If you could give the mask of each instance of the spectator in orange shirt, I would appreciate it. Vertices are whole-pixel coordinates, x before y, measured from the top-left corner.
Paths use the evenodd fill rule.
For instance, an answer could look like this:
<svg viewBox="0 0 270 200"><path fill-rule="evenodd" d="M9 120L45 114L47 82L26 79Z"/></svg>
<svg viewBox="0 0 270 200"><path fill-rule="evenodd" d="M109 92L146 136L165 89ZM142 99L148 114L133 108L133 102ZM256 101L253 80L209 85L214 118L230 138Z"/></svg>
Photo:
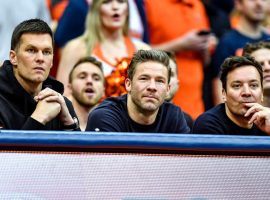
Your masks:
<svg viewBox="0 0 270 200"><path fill-rule="evenodd" d="M176 53L176 57L179 73L178 77L181 85L181 90L177 91L173 101L177 105L181 107L184 111L191 115L194 119L204 111L202 95L203 69L204 62L209 62L209 55L208 50L209 46L210 34L204 33L201 35L197 33L202 30L209 30L208 18L205 12L203 4L198 0L189 0L183 1L169 0L165 1L145 0L145 6L147 19L149 28L150 42L153 48L161 49L168 51L172 51Z"/></svg>

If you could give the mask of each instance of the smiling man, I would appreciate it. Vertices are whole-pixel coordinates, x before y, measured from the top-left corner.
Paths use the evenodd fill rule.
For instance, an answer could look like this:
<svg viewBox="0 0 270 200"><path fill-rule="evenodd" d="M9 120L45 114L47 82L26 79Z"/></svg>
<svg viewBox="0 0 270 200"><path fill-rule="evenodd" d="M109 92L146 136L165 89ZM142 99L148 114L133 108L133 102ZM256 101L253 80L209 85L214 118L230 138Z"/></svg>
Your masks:
<svg viewBox="0 0 270 200"><path fill-rule="evenodd" d="M27 130L79 130L77 117L70 101L61 95L64 89L63 84L49 77L49 73L52 66L53 58L53 33L47 23L39 19L31 19L22 22L15 28L12 35L10 55L10 60L6 60L0 70L0 127L4 129Z"/></svg>
<svg viewBox="0 0 270 200"><path fill-rule="evenodd" d="M86 130L91 131L129 132L141 132L164 133L186 133L190 131L187 125L182 112L180 108L172 104L164 101L169 91L170 74L171 70L169 66L169 57L165 52L156 50L139 50L133 57L128 69L128 74L125 83L127 95L115 98L111 97L102 102L99 106L92 111L89 116Z"/></svg>
<svg viewBox="0 0 270 200"><path fill-rule="evenodd" d="M98 61L93 57L84 57L79 60L74 66L69 75L69 81L68 88L70 92L73 105L80 122L80 126L81 130L85 130L88 116L91 111L94 107L98 105L104 95L105 88L104 83L104 76L102 68L102 63Z"/></svg>
<svg viewBox="0 0 270 200"><path fill-rule="evenodd" d="M201 115L195 122L193 128L193 133L204 134L217 134L240 135L265 135L270 134L270 108L264 107L260 104L263 102L263 77L262 66L251 57L239 57L235 56L226 59L222 65L221 68L220 78L222 83L222 92L224 103L220 104Z"/></svg>

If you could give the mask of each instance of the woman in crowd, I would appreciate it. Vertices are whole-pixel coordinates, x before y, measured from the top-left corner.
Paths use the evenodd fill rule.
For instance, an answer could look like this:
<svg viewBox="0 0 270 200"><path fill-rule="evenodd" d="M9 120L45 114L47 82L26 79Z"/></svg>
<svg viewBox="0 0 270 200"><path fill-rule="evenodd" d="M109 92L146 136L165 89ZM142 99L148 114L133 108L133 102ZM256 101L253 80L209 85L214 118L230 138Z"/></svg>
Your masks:
<svg viewBox="0 0 270 200"><path fill-rule="evenodd" d="M114 70L117 65L124 58L130 58L137 49L151 49L148 45L138 40L129 37L129 6L127 0L93 0L91 7L89 10L86 22L86 29L83 35L76 38L67 43L62 52L60 63L58 68L57 77L59 81L63 82L66 88L68 81L68 75L73 65L82 57L89 55L95 56L98 59L103 62L103 69L105 77L110 75ZM65 90L65 94L69 96L68 90Z"/></svg>

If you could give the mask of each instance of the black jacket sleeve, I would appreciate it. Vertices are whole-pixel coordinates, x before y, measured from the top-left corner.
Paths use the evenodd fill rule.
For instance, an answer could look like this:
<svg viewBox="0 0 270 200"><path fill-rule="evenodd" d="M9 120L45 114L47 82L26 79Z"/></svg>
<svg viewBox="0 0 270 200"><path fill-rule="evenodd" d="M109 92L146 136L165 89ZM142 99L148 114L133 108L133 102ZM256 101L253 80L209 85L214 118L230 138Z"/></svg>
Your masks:
<svg viewBox="0 0 270 200"><path fill-rule="evenodd" d="M28 117L26 121L22 127L21 130L46 130L46 129L45 125L44 125L31 117Z"/></svg>

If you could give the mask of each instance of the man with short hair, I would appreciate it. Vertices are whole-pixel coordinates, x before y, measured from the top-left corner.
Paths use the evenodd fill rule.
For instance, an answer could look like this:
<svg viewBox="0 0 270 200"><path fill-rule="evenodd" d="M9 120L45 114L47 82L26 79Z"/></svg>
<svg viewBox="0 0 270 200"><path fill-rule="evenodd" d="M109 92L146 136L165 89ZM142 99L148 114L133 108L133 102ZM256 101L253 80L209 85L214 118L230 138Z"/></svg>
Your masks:
<svg viewBox="0 0 270 200"><path fill-rule="evenodd" d="M164 101L169 91L170 74L171 72L169 65L169 58L165 52L157 50L139 50L134 55L129 66L125 83L127 94L116 98L112 97L107 99L91 112L89 116L86 130L91 131L129 132L141 132L164 133L186 133L190 131L187 125L182 112L180 108L172 104Z"/></svg>
<svg viewBox="0 0 270 200"><path fill-rule="evenodd" d="M222 93L224 102L204 113L198 117L194 124L192 132L200 134L216 134L239 135L266 135L270 134L270 109L261 105L263 98L263 78L261 65L251 57L244 57L233 56L235 57L230 57L225 60L221 67L220 79L222 83Z"/></svg>
<svg viewBox="0 0 270 200"><path fill-rule="evenodd" d="M227 57L232 56L242 56L243 47L248 43L252 43L268 39L270 35L264 31L265 29L261 26L266 16L269 2L268 0L235 0L235 8L240 14L239 21L236 28L226 33L221 37L215 52L213 56L212 63L213 68L212 72L213 82L213 96L215 105L222 102L221 86L219 81L218 74L220 70L220 66Z"/></svg>
<svg viewBox="0 0 270 200"><path fill-rule="evenodd" d="M102 63L97 60L93 57L84 57L79 60L74 66L69 75L69 81L68 88L71 92L70 93L72 98L72 102L75 110L80 122L80 126L81 130L85 130L89 113L96 107L104 95L105 88L104 85L104 76L102 68Z"/></svg>
<svg viewBox="0 0 270 200"><path fill-rule="evenodd" d="M63 84L48 76L52 66L53 58L53 33L47 23L39 19L31 19L22 22L15 28L12 35L10 55L10 60L6 60L0 70L0 127L4 129L29 130L79 130L77 118L71 102L61 95L64 89Z"/></svg>
<svg viewBox="0 0 270 200"><path fill-rule="evenodd" d="M263 69L263 84L264 98L263 105L269 107L270 107L270 41L259 41L261 42L253 43L249 43L245 46L243 51L243 55L249 55L253 57L254 57L254 59L262 65Z"/></svg>

